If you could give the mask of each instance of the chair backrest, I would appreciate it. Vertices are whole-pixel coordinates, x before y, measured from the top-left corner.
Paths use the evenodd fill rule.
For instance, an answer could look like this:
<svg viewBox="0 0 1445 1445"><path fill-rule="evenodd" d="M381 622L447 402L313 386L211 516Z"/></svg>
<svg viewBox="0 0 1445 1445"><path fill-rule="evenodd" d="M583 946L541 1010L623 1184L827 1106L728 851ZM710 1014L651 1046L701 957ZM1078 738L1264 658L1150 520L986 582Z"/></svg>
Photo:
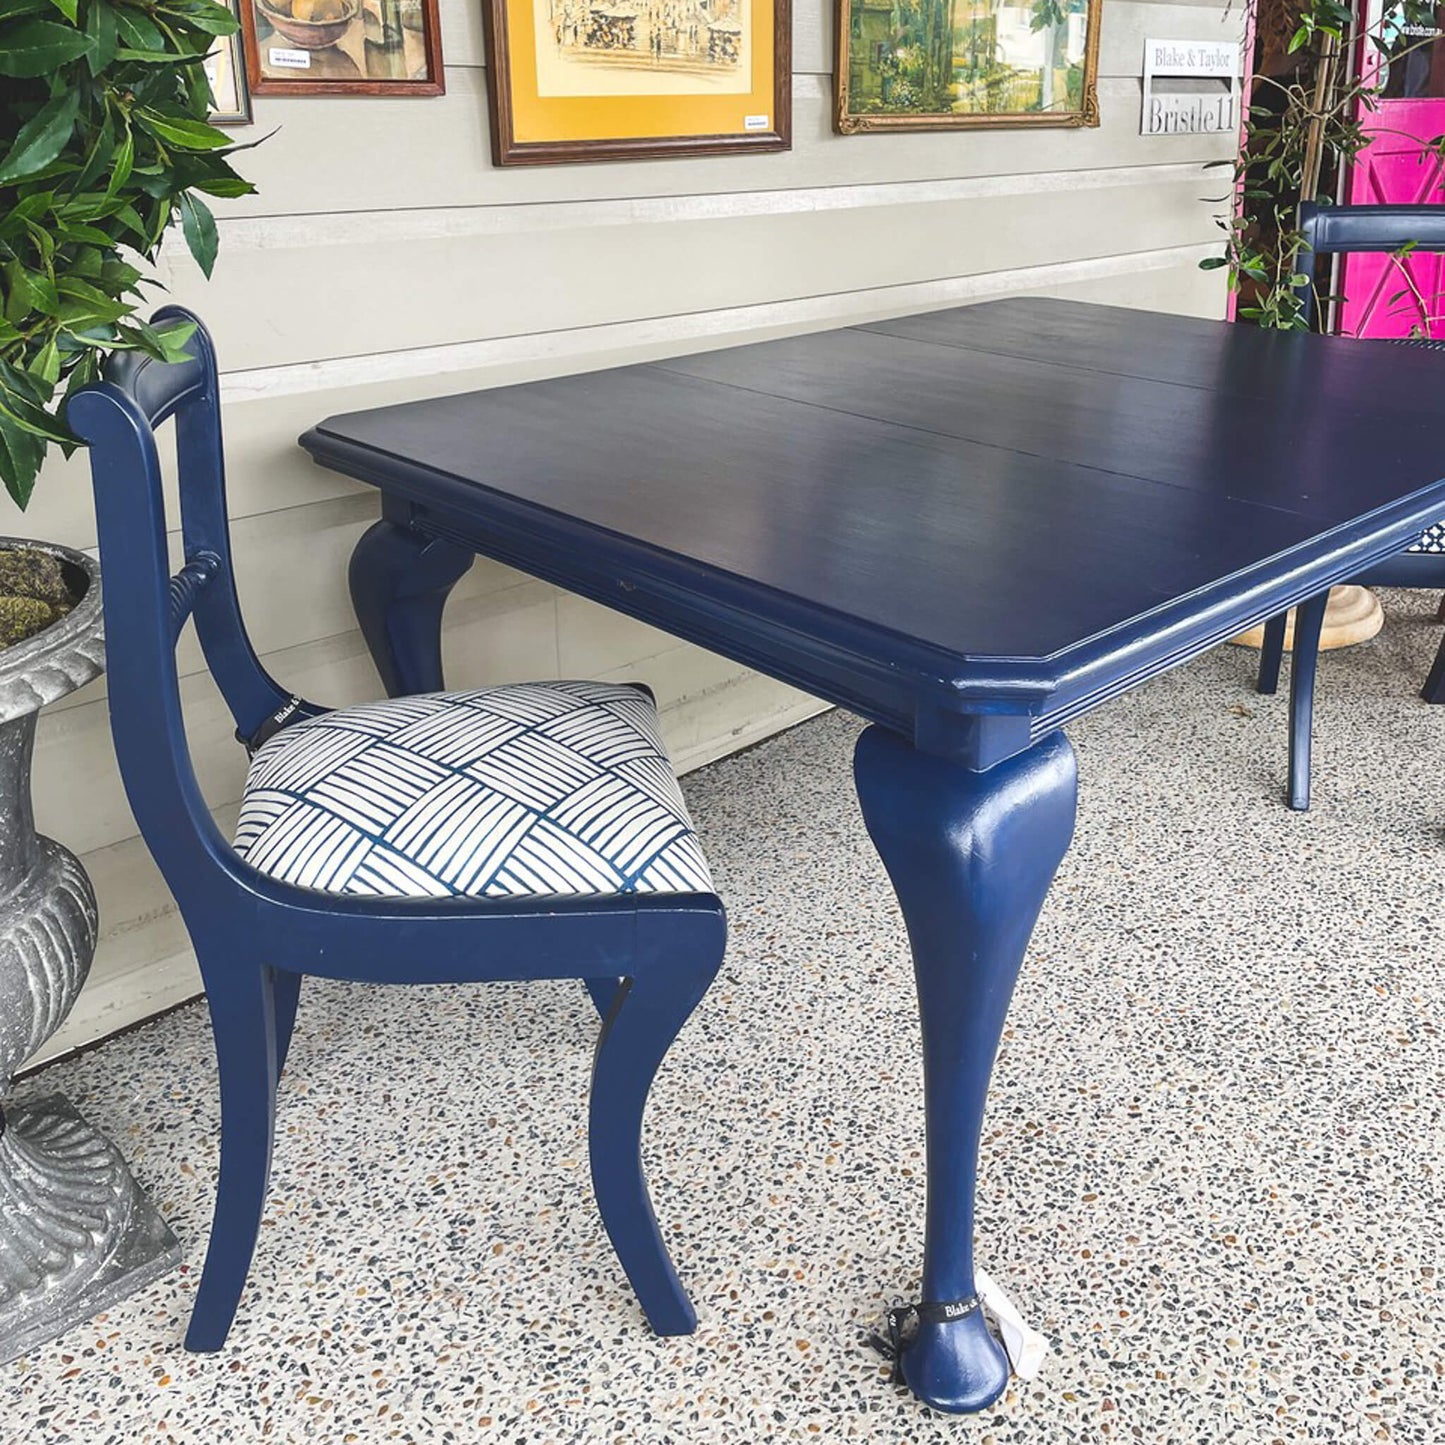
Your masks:
<svg viewBox="0 0 1445 1445"><path fill-rule="evenodd" d="M1340 253L1393 253L1410 244L1423 251L1445 251L1445 205L1387 205L1325 206L1306 201L1299 207L1298 224L1306 244L1296 262L1298 274L1307 278L1297 289L1308 310L1312 312L1315 298L1315 257Z"/></svg>
<svg viewBox="0 0 1445 1445"><path fill-rule="evenodd" d="M182 720L175 647L187 620L193 617L206 661L245 739L253 736L264 721L294 701L264 671L245 633L234 583L227 516L217 368L211 338L197 317L179 307L157 311L153 325L194 324L187 362L166 364L133 352L116 353L107 366L104 380L76 392L66 407L67 424L89 445L101 559L111 726L127 794L147 843L169 876L168 859L187 849L193 862L198 836L206 852L230 851L215 828L194 776ZM174 418L184 565L172 576L168 558L167 515L155 428Z"/></svg>

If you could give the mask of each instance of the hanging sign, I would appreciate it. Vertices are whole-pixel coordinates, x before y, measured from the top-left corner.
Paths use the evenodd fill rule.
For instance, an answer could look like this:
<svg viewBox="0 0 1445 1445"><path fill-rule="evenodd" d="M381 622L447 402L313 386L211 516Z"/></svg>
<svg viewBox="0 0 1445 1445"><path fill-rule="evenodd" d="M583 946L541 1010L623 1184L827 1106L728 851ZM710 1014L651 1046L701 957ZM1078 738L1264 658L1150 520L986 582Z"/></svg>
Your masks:
<svg viewBox="0 0 1445 1445"><path fill-rule="evenodd" d="M1237 127L1237 101L1240 49L1237 43L1205 40L1145 39L1144 47L1142 135L1189 135L1233 132Z"/></svg>

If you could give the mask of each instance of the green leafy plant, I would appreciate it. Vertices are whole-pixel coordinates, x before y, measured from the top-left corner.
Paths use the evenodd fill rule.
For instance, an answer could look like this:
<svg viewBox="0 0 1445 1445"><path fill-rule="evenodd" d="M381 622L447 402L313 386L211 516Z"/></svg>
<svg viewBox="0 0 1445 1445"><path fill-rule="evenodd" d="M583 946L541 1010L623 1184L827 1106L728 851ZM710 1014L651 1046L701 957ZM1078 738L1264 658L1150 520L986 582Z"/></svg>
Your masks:
<svg viewBox="0 0 1445 1445"><path fill-rule="evenodd" d="M27 505L43 459L52 443L68 453L79 443L63 424L63 400L96 376L107 351L133 349L164 360L179 360L190 327L152 328L135 316L146 280L139 265L153 261L167 228L179 219L186 244L207 277L212 271L218 243L216 224L200 194L234 198L255 189L231 168L229 137L206 122L211 102L203 58L237 23L216 0L0 0L0 394L0 478L19 507Z"/></svg>
<svg viewBox="0 0 1445 1445"><path fill-rule="evenodd" d="M1292 74L1283 77L1255 72L1244 129L1244 145L1238 161L1213 163L1233 167L1237 195L1243 203L1218 222L1226 234L1225 254L1200 261L1201 269L1228 268L1230 288L1240 294L1236 317L1268 329L1309 330L1316 308L1301 289L1307 280L1299 265L1307 243L1295 220L1301 200L1327 203L1340 173L1380 132L1366 129L1360 120L1377 109L1382 73L1370 67L1352 76L1345 60L1362 45L1392 56L1395 64L1418 45L1399 47L1399 39L1417 27L1433 28L1435 0L1403 0L1390 6L1375 27L1366 29L1351 7L1336 0L1297 0L1271 7L1271 19L1286 26L1283 52L1298 59ZM1445 158L1445 137L1438 137L1426 148ZM1260 18L1259 0L1250 0L1250 9Z"/></svg>

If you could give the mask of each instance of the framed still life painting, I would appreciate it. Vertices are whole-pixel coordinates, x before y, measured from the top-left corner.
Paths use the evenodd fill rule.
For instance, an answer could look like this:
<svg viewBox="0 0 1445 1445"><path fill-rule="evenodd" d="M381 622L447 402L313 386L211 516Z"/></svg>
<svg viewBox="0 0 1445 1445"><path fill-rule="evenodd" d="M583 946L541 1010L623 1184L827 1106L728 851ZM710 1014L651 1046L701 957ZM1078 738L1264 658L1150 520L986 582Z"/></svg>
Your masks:
<svg viewBox="0 0 1445 1445"><path fill-rule="evenodd" d="M484 0L494 162L500 166L787 149L790 143L790 0Z"/></svg>
<svg viewBox="0 0 1445 1445"><path fill-rule="evenodd" d="M1099 122L1097 76L1102 0L854 0L839 0L835 127L841 134L986 126L1096 126Z"/></svg>
<svg viewBox="0 0 1445 1445"><path fill-rule="evenodd" d="M250 90L255 94L434 96L444 92L437 0L240 0Z"/></svg>

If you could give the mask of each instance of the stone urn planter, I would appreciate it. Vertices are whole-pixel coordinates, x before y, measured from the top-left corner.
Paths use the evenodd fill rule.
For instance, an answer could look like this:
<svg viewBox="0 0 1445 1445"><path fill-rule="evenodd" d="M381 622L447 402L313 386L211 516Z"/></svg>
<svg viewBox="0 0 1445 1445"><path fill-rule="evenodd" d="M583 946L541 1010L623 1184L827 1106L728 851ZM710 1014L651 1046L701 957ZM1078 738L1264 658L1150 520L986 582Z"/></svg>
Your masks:
<svg viewBox="0 0 1445 1445"><path fill-rule="evenodd" d="M26 576L21 597L0 598L0 625L18 620L42 629L0 651L0 1095L8 1091L12 1075L61 1027L87 976L97 937L97 909L91 885L78 860L58 843L35 833L31 795L31 760L38 710L101 674L104 659L99 566L80 552L44 543L0 537L0 563ZM116 1302L180 1262L177 1240L136 1185L117 1149L56 1095L0 1111L0 1361L7 1361Z"/></svg>

